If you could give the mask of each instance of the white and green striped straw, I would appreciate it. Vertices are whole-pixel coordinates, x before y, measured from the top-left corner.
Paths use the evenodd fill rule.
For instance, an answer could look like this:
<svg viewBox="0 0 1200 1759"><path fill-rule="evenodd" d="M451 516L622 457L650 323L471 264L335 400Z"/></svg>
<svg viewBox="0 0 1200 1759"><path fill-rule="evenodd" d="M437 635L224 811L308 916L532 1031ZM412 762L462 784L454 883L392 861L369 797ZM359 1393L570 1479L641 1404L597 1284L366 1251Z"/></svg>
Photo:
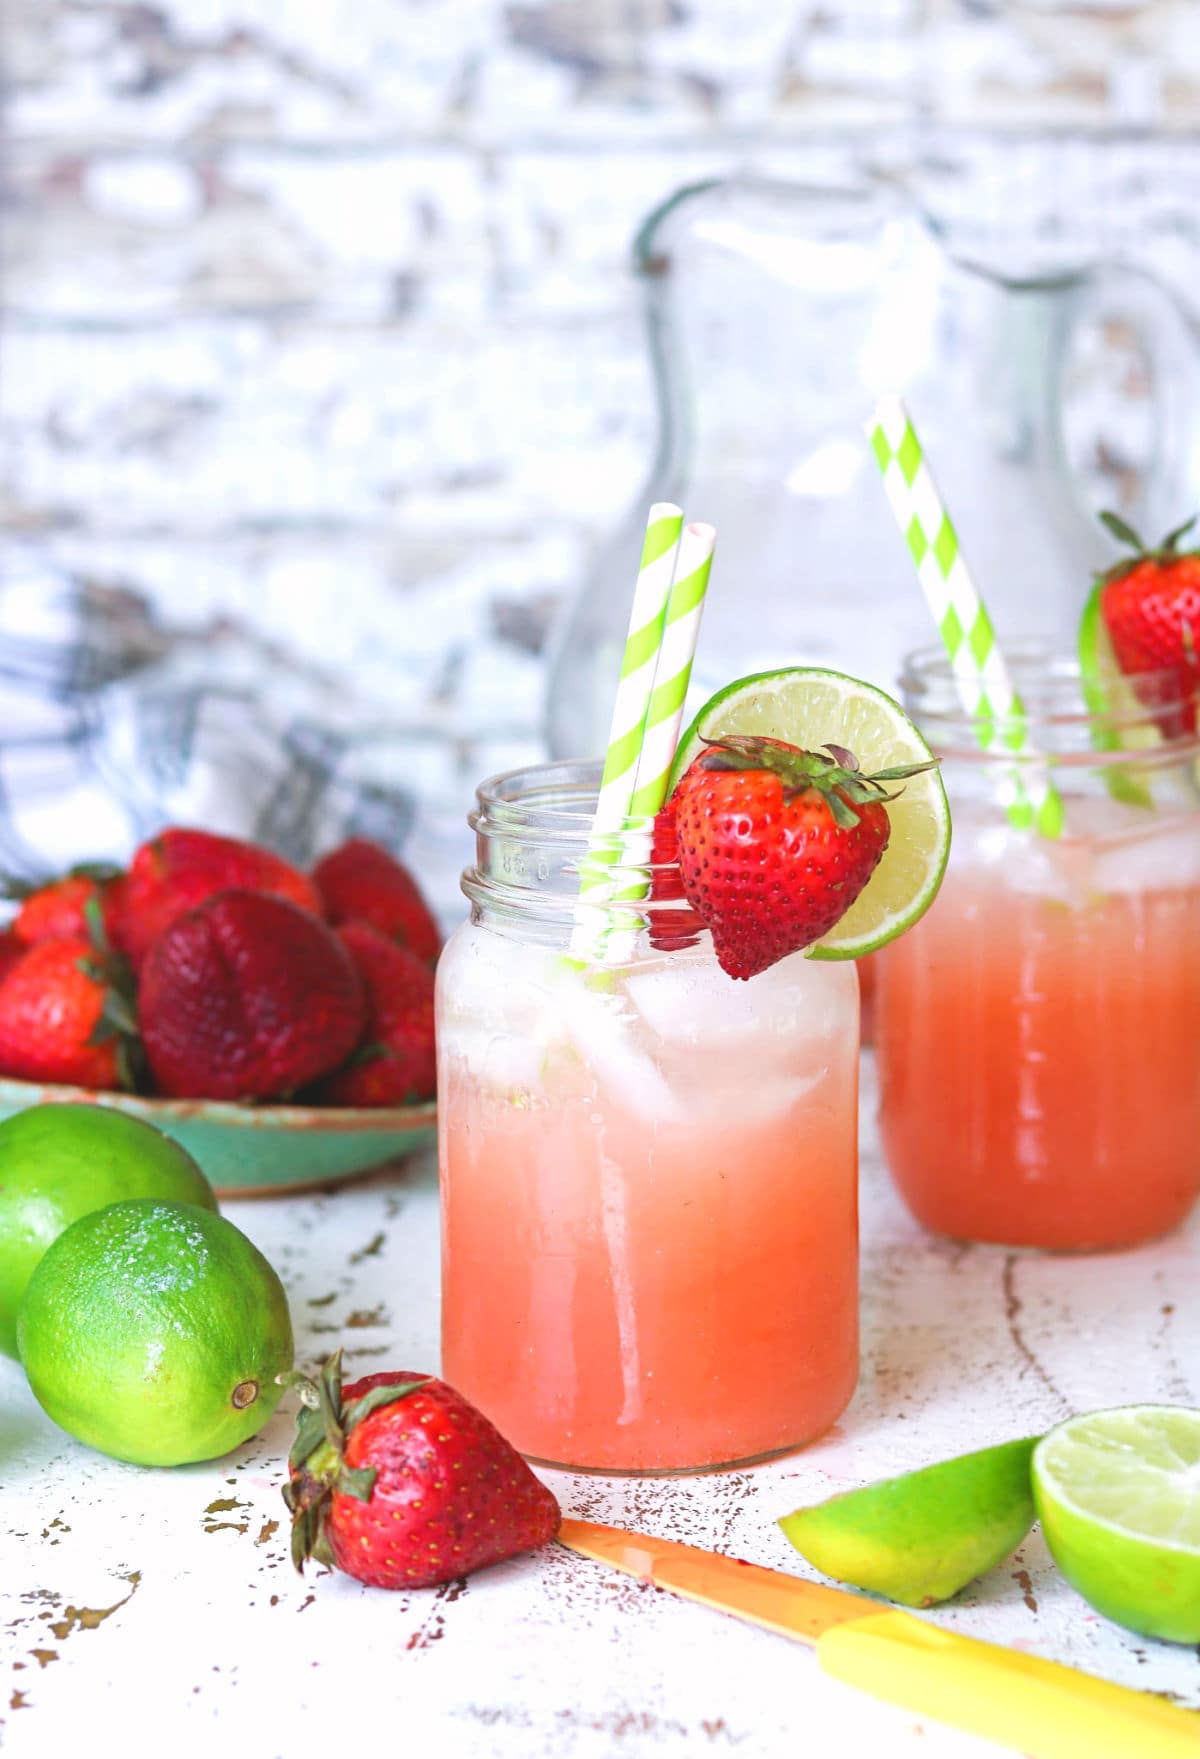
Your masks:
<svg viewBox="0 0 1200 1759"><path fill-rule="evenodd" d="M691 522L683 529L674 578L666 608L664 630L636 773L635 790L629 808L633 818L652 818L664 803L679 736L697 643L717 533L711 525Z"/></svg>
<svg viewBox="0 0 1200 1759"><path fill-rule="evenodd" d="M647 897L650 887L649 864L654 836L650 823L666 799L695 654L716 537L713 526L697 523L685 526L677 555L675 578L667 604L653 691L649 700L627 826L622 838L619 876L615 876L606 898L609 904L626 905ZM638 925L630 912L613 912L601 938L601 953L608 962L620 963L632 956Z"/></svg>
<svg viewBox="0 0 1200 1759"><path fill-rule="evenodd" d="M611 870L625 857L624 833L630 816L646 724L663 637L668 602L683 525L682 511L671 503L656 503L650 510L634 594L597 803L589 835L588 853L581 865L580 893L571 945L573 954L588 959L601 957L616 922L613 913L603 908L616 891Z"/></svg>
<svg viewBox="0 0 1200 1759"><path fill-rule="evenodd" d="M938 490L905 405L899 397L890 394L879 401L866 429L892 511L903 535L949 659L960 701L974 723L978 745L987 752L1000 740L1018 761L1006 783L1009 822L1053 838L1062 833L1064 814L1062 800L1029 737L1026 710L998 644L989 613L962 556L956 532Z"/></svg>

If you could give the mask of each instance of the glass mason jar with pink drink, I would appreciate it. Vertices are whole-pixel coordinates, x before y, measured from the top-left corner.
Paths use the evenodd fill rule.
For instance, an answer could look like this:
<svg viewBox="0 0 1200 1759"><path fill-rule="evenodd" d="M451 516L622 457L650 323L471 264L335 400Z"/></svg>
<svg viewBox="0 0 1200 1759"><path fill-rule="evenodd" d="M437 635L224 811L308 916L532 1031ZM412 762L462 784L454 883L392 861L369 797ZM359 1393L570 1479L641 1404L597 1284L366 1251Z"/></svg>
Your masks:
<svg viewBox="0 0 1200 1759"><path fill-rule="evenodd" d="M440 1158L443 1212L443 1373L526 1454L552 1465L639 1472L697 1469L765 1456L807 1442L832 1424L851 1397L857 1374L856 1164L858 991L853 965L788 956L749 983L734 983L717 966L708 937L681 901L630 907L619 959L592 966L570 957L572 933L600 766L560 763L499 776L478 789L476 864L463 876L472 914L443 951L438 978Z"/></svg>
<svg viewBox="0 0 1200 1759"><path fill-rule="evenodd" d="M1001 726L986 750L961 709L944 654L930 651L909 658L902 682L907 707L940 757L956 824L945 883L933 907L912 932L888 946L878 961L876 1033L881 1083L881 1129L890 1171L914 1215L930 1229L962 1239L1071 1250L1119 1247L1165 1233L1183 1220L1200 1190L1200 778L1195 701L1182 698L1178 672L1082 683L1075 663L1031 647L1010 656L1029 720L1029 743L1046 760L1065 811L1063 834L1051 838L1011 826L1003 802L1016 763Z"/></svg>

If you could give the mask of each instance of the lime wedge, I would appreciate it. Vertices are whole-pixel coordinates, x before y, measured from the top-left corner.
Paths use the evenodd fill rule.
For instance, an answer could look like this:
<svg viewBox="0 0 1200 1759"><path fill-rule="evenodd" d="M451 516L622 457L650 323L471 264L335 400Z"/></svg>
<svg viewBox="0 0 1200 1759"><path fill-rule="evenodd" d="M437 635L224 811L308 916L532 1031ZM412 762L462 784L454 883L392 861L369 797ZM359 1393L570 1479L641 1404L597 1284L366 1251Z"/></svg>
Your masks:
<svg viewBox="0 0 1200 1759"><path fill-rule="evenodd" d="M930 749L902 708L879 688L835 671L811 668L789 668L744 678L725 687L704 705L679 743L670 779L672 789L707 740L729 734L769 736L814 751L831 741L853 751L865 773L931 758ZM869 883L830 934L807 950L807 956L817 959L852 959L875 950L911 927L931 904L940 885L949 852L951 830L950 811L939 772L933 769L899 784L897 798L888 804L891 832L888 847Z"/></svg>
<svg viewBox="0 0 1200 1759"><path fill-rule="evenodd" d="M925 1607L944 1601L1009 1554L1027 1534L1034 1520L1029 1464L1036 1437L984 1449L848 1492L781 1518L779 1525L800 1554L825 1574L910 1606Z"/></svg>
<svg viewBox="0 0 1200 1759"><path fill-rule="evenodd" d="M1163 742L1158 729L1148 720L1131 681L1119 669L1101 610L1102 582L1096 582L1083 610L1078 637L1078 654L1082 692L1092 720L1090 735L1094 750L1105 751L1154 748ZM1148 785L1135 773L1115 767L1104 768L1104 783L1113 798L1128 804L1152 808L1154 801ZM1112 722L1127 719L1133 724L1118 729Z"/></svg>
<svg viewBox="0 0 1200 1759"><path fill-rule="evenodd" d="M1200 1643L1200 1410L1174 1406L1140 1405L1100 1411L1070 1419L1049 1432L1036 1447L1032 1463L1034 1497L1048 1547L1069 1582L1099 1613L1140 1634L1190 1644Z"/></svg>

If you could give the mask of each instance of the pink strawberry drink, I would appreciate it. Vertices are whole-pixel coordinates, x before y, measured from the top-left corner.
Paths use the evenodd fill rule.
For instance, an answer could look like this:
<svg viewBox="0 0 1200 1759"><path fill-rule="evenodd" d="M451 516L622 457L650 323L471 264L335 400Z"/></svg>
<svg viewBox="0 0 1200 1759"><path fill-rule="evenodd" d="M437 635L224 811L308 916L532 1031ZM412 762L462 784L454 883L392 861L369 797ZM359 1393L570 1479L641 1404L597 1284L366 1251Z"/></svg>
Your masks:
<svg viewBox="0 0 1200 1759"><path fill-rule="evenodd" d="M767 1455L810 1440L832 1424L851 1396L857 1372L856 1149L858 1002L853 966L787 958L747 984L735 984L716 967L706 936L670 933L678 907L655 905L651 929L620 937L618 962L579 967L568 959L577 864L586 842L597 772L590 766L562 765L499 777L479 790L478 859L463 881L474 911L444 952L438 975L440 1156L443 1210L443 1373L525 1453L545 1462L586 1468L653 1472L705 1467Z"/></svg>
<svg viewBox="0 0 1200 1759"><path fill-rule="evenodd" d="M1123 1247L1167 1232L1183 1221L1200 1191L1200 741L1188 731L1164 741L1138 697L1093 691L1086 711L1073 665L1018 649L1018 676L1038 748L1051 762L1065 822L1058 838L1033 836L1010 825L1003 788L1012 766L1003 738L982 752L956 704L943 655L916 655L908 662L905 693L938 751L955 813L955 837L945 884L927 916L880 955L876 1023L883 1145L893 1178L912 1212L927 1228L959 1239L1073 1251Z"/></svg>
<svg viewBox="0 0 1200 1759"><path fill-rule="evenodd" d="M1115 800L1076 806L1066 835L1053 844L1021 838L984 812L959 811L951 872L927 918L882 953L877 1013L883 1138L891 1171L910 1209L927 1227L959 1238L1072 1250L1122 1246L1165 1233L1185 1218L1200 1189L1200 816L1149 815ZM930 1095L929 1070L936 1069L936 1101Z"/></svg>

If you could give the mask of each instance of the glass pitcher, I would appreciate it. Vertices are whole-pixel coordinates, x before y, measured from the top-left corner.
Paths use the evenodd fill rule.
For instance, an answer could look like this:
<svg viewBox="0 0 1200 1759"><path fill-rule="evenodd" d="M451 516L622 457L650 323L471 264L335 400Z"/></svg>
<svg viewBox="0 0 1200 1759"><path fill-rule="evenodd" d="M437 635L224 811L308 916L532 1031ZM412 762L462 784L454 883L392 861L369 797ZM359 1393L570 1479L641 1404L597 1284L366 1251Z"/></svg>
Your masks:
<svg viewBox="0 0 1200 1759"><path fill-rule="evenodd" d="M693 678L694 706L731 677L789 663L828 664L891 686L903 654L929 637L928 615L889 512L862 429L879 393L893 390L907 399L968 559L1000 627L1071 642L1093 571L1112 557L1095 511L1111 504L1152 537L1200 503L1200 357L1187 318L1150 274L1114 264L1015 272L953 254L915 202L894 186L872 180L819 188L743 175L682 190L649 218L637 241L659 411L658 447L648 481L557 625L549 668L546 739L554 756L579 756L603 750L647 504L664 498L718 527L719 546Z"/></svg>

